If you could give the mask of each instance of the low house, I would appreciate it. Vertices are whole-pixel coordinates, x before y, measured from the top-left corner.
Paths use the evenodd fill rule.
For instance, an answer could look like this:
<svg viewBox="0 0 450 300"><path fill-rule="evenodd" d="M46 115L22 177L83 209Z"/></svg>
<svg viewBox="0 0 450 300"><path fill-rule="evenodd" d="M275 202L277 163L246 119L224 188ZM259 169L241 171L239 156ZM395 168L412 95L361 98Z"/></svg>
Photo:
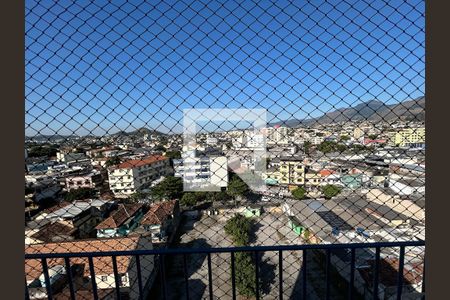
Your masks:
<svg viewBox="0 0 450 300"><path fill-rule="evenodd" d="M93 199L88 199L86 200L79 200L72 203L64 202L64 205L56 205L54 212L53 210L37 215L33 221L28 224L30 227L33 223L37 228L50 222L59 221L77 229L76 237L83 238L92 237L95 232L95 226L102 221L104 216L109 210L113 203L112 201Z"/></svg>
<svg viewBox="0 0 450 300"><path fill-rule="evenodd" d="M97 230L97 237L115 237L126 236L133 230L137 227L144 214L144 208L143 204L135 203L137 204L119 204L118 208L110 214L110 216L97 225L95 229Z"/></svg>
<svg viewBox="0 0 450 300"><path fill-rule="evenodd" d="M354 174L350 174L342 176L341 181L345 188L356 189L361 188L363 179L361 174L357 174L353 173Z"/></svg>
<svg viewBox="0 0 450 300"><path fill-rule="evenodd" d="M30 245L25 247L25 254L48 253L94 252L138 250L148 249L152 250L153 246L150 239L143 237L135 236L137 237L127 237L97 240L88 240ZM136 261L134 256L117 256L117 269L119 276L120 291L123 299L139 299L138 284ZM43 275L41 261L37 259L29 259L25 261L25 271L26 281L31 299L46 299L45 281ZM100 295L102 290L108 290L115 286L114 270L111 257L94 257L93 262L96 284ZM91 288L91 275L87 257L75 257L70 259L71 267L78 270L74 276L73 280L76 293L87 290ZM64 282L68 283L66 277L65 263L63 258L56 258L47 260L50 276L49 280L51 284L54 298L58 298L58 293L64 292ZM154 257L150 255L140 256L141 273L141 277L144 287L143 291L147 293L150 289L154 280ZM149 295L143 295L145 299Z"/></svg>
<svg viewBox="0 0 450 300"><path fill-rule="evenodd" d="M320 173L316 172L312 170L310 170L306 173L305 174L305 186L310 188L315 187L313 188L320 186L322 182L323 179Z"/></svg>
<svg viewBox="0 0 450 300"><path fill-rule="evenodd" d="M173 232L175 232L179 222L180 216L180 211L179 204L178 200L172 200L170 201L165 201L153 204L145 215L141 221L141 231L142 229L146 232L150 232L153 242L164 242L170 237Z"/></svg>
<svg viewBox="0 0 450 300"><path fill-rule="evenodd" d="M279 181L281 178L281 174L278 169L279 168L271 167L270 167L265 170L267 171L262 174L262 179L266 181L264 182L269 185L278 185Z"/></svg>
<svg viewBox="0 0 450 300"><path fill-rule="evenodd" d="M37 176L27 175L26 178L27 185L26 186L29 191L32 195L34 202L38 203L43 200L49 199L57 199L62 189L56 180L51 177L43 176Z"/></svg>
<svg viewBox="0 0 450 300"><path fill-rule="evenodd" d="M301 224L299 220L294 216L288 216L290 230L291 228L296 234L300 236L302 233L304 229L304 228Z"/></svg>
<svg viewBox="0 0 450 300"><path fill-rule="evenodd" d="M74 240L76 232L75 228L69 224L64 222L57 221L55 222L47 223L41 227L37 229L26 231L25 240L25 245L31 244L35 244L53 242L67 241Z"/></svg>
<svg viewBox="0 0 450 300"><path fill-rule="evenodd" d="M386 257L380 261L379 271L379 275L378 299L388 300L397 298L398 274L398 265L399 261L398 258ZM418 299L422 298L421 285L423 278L423 261L418 261L410 262L406 261L404 266L403 287L402 299ZM366 268L359 268L358 270L365 283L365 295L372 296L374 276L373 272L375 264L375 260L368 260Z"/></svg>
<svg viewBox="0 0 450 300"><path fill-rule="evenodd" d="M261 214L261 207L257 206L246 206L242 212L243 215L248 218L253 217L259 217Z"/></svg>
<svg viewBox="0 0 450 300"><path fill-rule="evenodd" d="M333 173L335 174L331 174L324 177L322 179L321 185L330 185L328 184L335 185L344 186L342 182L341 181L341 175L339 174Z"/></svg>
<svg viewBox="0 0 450 300"><path fill-rule="evenodd" d="M66 190L70 191L75 189L84 188L96 188L101 186L103 182L102 176L99 170L92 170L92 171L79 174L65 177L65 184Z"/></svg>

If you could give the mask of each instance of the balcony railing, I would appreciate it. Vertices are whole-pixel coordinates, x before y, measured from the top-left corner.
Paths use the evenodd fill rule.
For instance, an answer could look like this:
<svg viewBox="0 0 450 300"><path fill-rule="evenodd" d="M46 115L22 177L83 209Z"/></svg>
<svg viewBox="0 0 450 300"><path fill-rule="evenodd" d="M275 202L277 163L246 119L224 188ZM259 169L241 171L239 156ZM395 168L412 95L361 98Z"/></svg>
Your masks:
<svg viewBox="0 0 450 300"><path fill-rule="evenodd" d="M252 255L254 266L254 293L252 298L260 299L269 294L276 299L354 299L403 299L408 295L414 299L424 299L425 285L424 261L421 261L421 271L418 277L405 267L412 262L404 260L410 250L415 249L418 254L426 242L420 241L401 242L357 243L351 244L320 244L288 245L194 249L190 248L139 250L98 252L50 253L25 254L26 263L31 260L40 261L44 280L41 290L46 290L46 299L54 299L58 296L51 283L48 262L57 259L65 260L65 282L70 292L70 299L80 298L74 284L74 276L70 262L73 258L82 258L88 261L90 288L93 299L101 299L99 285L96 278L94 259L101 257L111 257L114 281L111 293L113 299L207 299L236 299L239 294L238 282L242 277L237 276L238 269L236 257L239 253L248 253ZM134 257L136 270L134 297L124 292L123 274L118 273L118 257ZM203 258L206 275L203 279L205 288L199 294L190 277L189 264L197 254ZM263 289L267 275L265 270L261 271L262 264L261 256L267 253L273 254L277 263L273 283L268 291ZM182 257L182 275L178 274L183 284L175 286L169 283L167 271L170 267L166 262L175 256ZM150 273L154 276L146 277L160 282L149 285L142 276L141 257L154 257ZM285 267L287 255L296 254L297 259L301 261L300 268L296 269L296 274L288 273ZM224 263L214 265L212 261L213 255L226 255ZM386 259L393 256L398 263L396 266L387 268ZM284 279L297 275L294 286L288 286ZM26 284L25 299L37 299L30 292L30 288ZM217 281L229 272L227 284L223 285ZM229 263L229 268L222 268ZM253 285L247 282L247 287Z"/></svg>

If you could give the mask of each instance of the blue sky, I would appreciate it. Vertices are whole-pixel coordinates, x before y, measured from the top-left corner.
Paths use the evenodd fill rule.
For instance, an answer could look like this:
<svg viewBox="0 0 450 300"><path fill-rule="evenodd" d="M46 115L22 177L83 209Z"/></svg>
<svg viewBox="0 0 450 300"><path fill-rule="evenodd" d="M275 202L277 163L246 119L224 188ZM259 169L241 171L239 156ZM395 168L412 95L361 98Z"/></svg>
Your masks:
<svg viewBox="0 0 450 300"><path fill-rule="evenodd" d="M378 99L390 104L425 95L425 38L424 1L319 1L161 1L26 1L25 72L25 110L26 134L103 134L145 126L165 132L179 132L182 128L182 110L186 108L267 108L272 121L318 116L336 108L352 106L367 100Z"/></svg>

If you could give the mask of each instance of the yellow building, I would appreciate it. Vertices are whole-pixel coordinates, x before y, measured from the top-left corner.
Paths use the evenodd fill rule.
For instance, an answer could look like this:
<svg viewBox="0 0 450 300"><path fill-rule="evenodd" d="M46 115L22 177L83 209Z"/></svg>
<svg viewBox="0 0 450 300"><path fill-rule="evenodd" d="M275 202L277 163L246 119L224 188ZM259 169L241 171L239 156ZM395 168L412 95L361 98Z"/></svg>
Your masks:
<svg viewBox="0 0 450 300"><path fill-rule="evenodd" d="M278 169L268 169L262 177L268 183L280 184L285 185L291 184L296 185L304 185L304 175L305 171L302 159L287 157L289 158L280 158L280 165Z"/></svg>
<svg viewBox="0 0 450 300"><path fill-rule="evenodd" d="M317 187L317 186L321 185L323 177L318 173L314 172L309 172L305 174L305 182L307 186L313 186Z"/></svg>
<svg viewBox="0 0 450 300"><path fill-rule="evenodd" d="M419 127L417 128L408 128L404 129L394 132L390 133L389 137L389 141L391 145L395 146L406 147L420 147L425 145L425 127Z"/></svg>
<svg viewBox="0 0 450 300"><path fill-rule="evenodd" d="M353 138L357 140L361 138L365 135L365 133L361 128L357 127L356 127L353 132Z"/></svg>
<svg viewBox="0 0 450 300"><path fill-rule="evenodd" d="M280 181L281 184L287 184L304 185L304 177L305 169L302 160L294 158L280 158L280 166L279 171L281 176Z"/></svg>

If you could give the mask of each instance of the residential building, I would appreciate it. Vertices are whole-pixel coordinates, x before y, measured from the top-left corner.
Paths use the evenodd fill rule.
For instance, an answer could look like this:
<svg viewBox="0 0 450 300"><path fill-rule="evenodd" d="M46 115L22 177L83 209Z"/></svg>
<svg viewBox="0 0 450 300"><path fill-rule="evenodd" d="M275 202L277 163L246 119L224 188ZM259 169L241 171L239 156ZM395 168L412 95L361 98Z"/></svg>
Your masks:
<svg viewBox="0 0 450 300"><path fill-rule="evenodd" d="M126 197L150 186L152 182L164 176L172 175L172 170L169 159L167 157L159 155L153 155L141 159L129 160L118 165L108 169L108 175L110 188L116 197Z"/></svg>
<svg viewBox="0 0 450 300"><path fill-rule="evenodd" d="M364 137L365 133L365 131L359 127L355 127L353 131L353 137L355 140L359 140Z"/></svg>
<svg viewBox="0 0 450 300"><path fill-rule="evenodd" d="M98 158L107 157L105 154L105 152L114 150L118 150L112 147L103 147L103 148L87 150L86 153L87 156L91 158Z"/></svg>
<svg viewBox="0 0 450 300"><path fill-rule="evenodd" d="M206 139L206 143L207 145L211 145L213 146L217 145L218 141L218 139L214 137L209 137Z"/></svg>
<svg viewBox="0 0 450 300"><path fill-rule="evenodd" d="M423 148L425 145L425 127L417 127L415 128L406 128L393 132L389 134L389 141L390 145L395 146L415 148Z"/></svg>
<svg viewBox="0 0 450 300"><path fill-rule="evenodd" d="M65 184L66 190L70 191L75 189L84 188L96 188L101 186L103 182L103 179L100 171L94 169L90 171L81 173L76 175L73 175L65 177Z"/></svg>
<svg viewBox="0 0 450 300"><path fill-rule="evenodd" d="M173 162L175 174L174 176L183 178L184 184L194 187L204 187L213 186L222 188L226 188L228 184L228 159L224 156L201 156L197 157L183 153L183 159L174 159Z"/></svg>
<svg viewBox="0 0 450 300"><path fill-rule="evenodd" d="M140 228L136 230L136 234L137 233L149 232L152 239L153 243L165 242L170 239L173 233L175 232L180 220L180 209L178 200L171 200L169 201L165 201L153 204L151 206L147 213L145 214L140 223L141 224Z"/></svg>
<svg viewBox="0 0 450 300"><path fill-rule="evenodd" d="M25 254L46 253L99 252L113 251L144 250L154 249L151 240L144 237L137 236L130 237L96 240L89 240L75 241L29 245L25 247ZM136 261L133 256L117 256L117 269L119 277L120 291L122 297L128 299L139 299L138 284ZM25 264L25 275L31 299L37 299L40 294L46 299L45 280L42 271L41 261L37 259L28 259ZM97 257L93 259L93 263L96 284L99 291L113 289L115 285L114 267L111 261L111 257ZM75 272L73 280L75 289L77 293L90 289L91 275L87 256L71 258L71 264L78 267L79 272ZM52 292L54 297L58 297L58 293L63 292L65 286L61 284L61 278L66 277L65 263L63 258L47 260L49 271L49 281L52 287ZM154 257L149 255L140 257L140 268L142 283L146 294L148 293L153 283L155 276L154 270L155 266ZM147 295L143 295L145 299Z"/></svg>
<svg viewBox="0 0 450 300"><path fill-rule="evenodd" d="M265 180L265 183L271 185L277 185L280 183L281 177L281 173L277 167L270 167L268 168L267 168L265 173L262 174L262 179Z"/></svg>
<svg viewBox="0 0 450 300"><path fill-rule="evenodd" d="M69 163L84 162L89 162L89 158L83 153L79 153L71 152L67 153L62 151L58 152L57 153L57 161L59 162L66 163L71 164Z"/></svg>
<svg viewBox="0 0 450 300"><path fill-rule="evenodd" d="M54 242L69 241L75 239L76 229L69 223L57 221L52 222L45 222L46 224L39 228L35 229L30 229L25 231L25 245L36 244Z"/></svg>
<svg viewBox="0 0 450 300"><path fill-rule="evenodd" d="M101 238L108 237L117 237L126 236L133 230L137 227L144 214L144 209L143 204L139 204L119 204L118 207L115 211L111 212L110 216L97 225L95 228L97 232L97 237Z"/></svg>
<svg viewBox="0 0 450 300"><path fill-rule="evenodd" d="M32 196L34 200L34 202L38 203L47 199L52 199L54 200L58 198L62 190L62 188L57 181L51 178L47 178L33 182L29 182L27 186L32 192Z"/></svg>
<svg viewBox="0 0 450 300"><path fill-rule="evenodd" d="M386 257L380 260L379 270L378 299L394 299L397 297L398 273L397 269L400 260L396 257ZM421 285L423 278L424 269L423 268L423 260L419 260L415 259L414 261L406 261L404 267L404 274L402 282L403 288L403 294L402 298L407 299L419 299L423 297L421 293ZM367 261L365 267L358 268L358 272L362 277L364 281L364 294L368 298L373 295L374 269L376 261L373 259Z"/></svg>
<svg viewBox="0 0 450 300"><path fill-rule="evenodd" d="M317 145L321 144L324 140L324 137L322 136L314 136L309 139L309 141L310 141L312 145Z"/></svg>
<svg viewBox="0 0 450 300"><path fill-rule="evenodd" d="M306 187L311 188L316 188L322 184L323 178L319 172L311 171L313 170L309 170L305 173L304 174L304 183Z"/></svg>
<svg viewBox="0 0 450 300"><path fill-rule="evenodd" d="M112 206L113 202L109 201L95 199L93 200L89 199L87 200L79 200L72 203L66 203L63 205L57 205L54 211L45 211L35 217L29 226L34 226L35 228L45 224L45 223L58 221L76 229L76 234L74 235L78 238L86 238L95 236L95 226L102 221L104 217Z"/></svg>
<svg viewBox="0 0 450 300"><path fill-rule="evenodd" d="M274 145L288 144L290 140L289 128L277 125L276 126L267 128L266 128L262 131L265 132L267 136L267 144L276 144Z"/></svg>
<svg viewBox="0 0 450 300"><path fill-rule="evenodd" d="M303 162L303 157L281 157L280 162L279 171L281 176L280 181L279 179L280 184L284 184L303 185L305 182L305 168Z"/></svg>

